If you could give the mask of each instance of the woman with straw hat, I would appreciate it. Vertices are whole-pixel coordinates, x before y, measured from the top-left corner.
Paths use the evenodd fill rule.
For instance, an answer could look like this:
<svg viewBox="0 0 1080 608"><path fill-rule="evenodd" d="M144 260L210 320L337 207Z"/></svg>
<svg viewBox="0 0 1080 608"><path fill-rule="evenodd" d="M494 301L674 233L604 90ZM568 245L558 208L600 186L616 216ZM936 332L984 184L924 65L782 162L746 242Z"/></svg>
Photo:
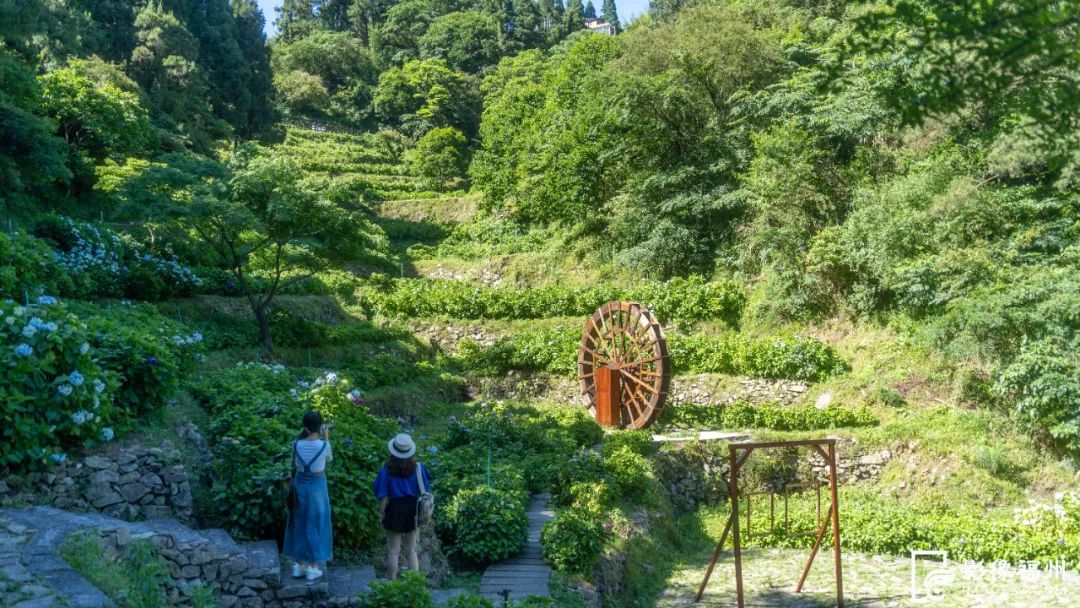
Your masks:
<svg viewBox="0 0 1080 608"><path fill-rule="evenodd" d="M387 579L396 579L401 546L403 540L408 569L415 571L419 569L416 548L419 497L430 488L431 476L426 467L416 462L415 457L416 445L407 433L400 433L388 442L389 458L376 477L374 484L374 495L380 503L382 525L387 534L388 550ZM423 489L419 478L423 478Z"/></svg>

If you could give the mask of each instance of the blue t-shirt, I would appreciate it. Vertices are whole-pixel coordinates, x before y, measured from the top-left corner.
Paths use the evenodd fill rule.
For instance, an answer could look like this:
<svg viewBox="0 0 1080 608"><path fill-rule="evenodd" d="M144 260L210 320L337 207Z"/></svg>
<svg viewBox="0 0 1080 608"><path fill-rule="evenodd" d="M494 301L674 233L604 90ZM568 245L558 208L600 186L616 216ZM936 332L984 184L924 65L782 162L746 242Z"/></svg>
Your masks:
<svg viewBox="0 0 1080 608"><path fill-rule="evenodd" d="M380 500L387 497L392 500L409 496L419 497L421 493L417 479L415 474L405 477L398 476L390 474L385 464L380 470L373 484L376 499ZM416 463L422 473L427 492L432 492L431 477L430 472L422 464Z"/></svg>

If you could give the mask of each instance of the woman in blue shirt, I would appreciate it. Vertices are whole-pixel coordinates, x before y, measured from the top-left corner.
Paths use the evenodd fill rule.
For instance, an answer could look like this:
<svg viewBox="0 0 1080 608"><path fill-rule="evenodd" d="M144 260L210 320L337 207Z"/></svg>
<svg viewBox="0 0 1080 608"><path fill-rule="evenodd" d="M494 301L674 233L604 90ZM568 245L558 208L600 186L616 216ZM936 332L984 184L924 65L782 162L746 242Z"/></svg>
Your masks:
<svg viewBox="0 0 1080 608"><path fill-rule="evenodd" d="M416 546L418 521L417 502L422 493L417 474L418 470L424 481L425 488L430 492L431 476L429 471L415 460L416 445L408 434L400 433L388 442L390 457L378 474L374 483L374 494L380 505L382 516L382 525L387 534L388 546L387 579L396 579L401 546L403 538L408 568L414 571L419 570Z"/></svg>

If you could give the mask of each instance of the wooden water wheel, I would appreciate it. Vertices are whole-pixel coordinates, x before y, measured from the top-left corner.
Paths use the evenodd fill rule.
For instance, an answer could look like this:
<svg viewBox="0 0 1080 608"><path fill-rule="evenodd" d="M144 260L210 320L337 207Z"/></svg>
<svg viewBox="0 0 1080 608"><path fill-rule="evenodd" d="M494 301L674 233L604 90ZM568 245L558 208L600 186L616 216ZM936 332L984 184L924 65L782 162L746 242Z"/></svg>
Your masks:
<svg viewBox="0 0 1080 608"><path fill-rule="evenodd" d="M648 426L658 418L664 406L670 382L671 366L666 341L661 327L650 310L637 302L615 301L603 305L590 317L584 329L579 347L578 368L581 391L596 419L603 425L639 429Z"/></svg>

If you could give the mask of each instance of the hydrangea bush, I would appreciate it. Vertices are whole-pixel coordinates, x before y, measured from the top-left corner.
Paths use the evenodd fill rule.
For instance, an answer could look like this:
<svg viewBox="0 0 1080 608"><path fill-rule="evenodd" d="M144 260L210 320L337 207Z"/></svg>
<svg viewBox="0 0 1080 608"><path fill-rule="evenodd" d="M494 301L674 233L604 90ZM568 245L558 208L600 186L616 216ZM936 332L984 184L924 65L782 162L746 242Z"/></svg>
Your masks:
<svg viewBox="0 0 1080 608"><path fill-rule="evenodd" d="M119 378L102 363L100 352L92 346L90 334L84 322L69 312L53 298L47 296L28 306L9 300L0 303L0 404L5 426L4 441L0 442L0 466L15 468L37 467L66 460L66 450L86 443L111 439L115 434L110 425L118 413L113 400Z"/></svg>
<svg viewBox="0 0 1080 608"><path fill-rule="evenodd" d="M36 236L53 244L57 248L53 255L56 263L71 279L73 295L85 296L89 295L119 297L123 296L152 300L189 293L202 284L202 280L191 270L173 259L152 254L141 244L129 237L123 237L108 229L62 217L50 217L40 221L34 231Z"/></svg>
<svg viewBox="0 0 1080 608"><path fill-rule="evenodd" d="M214 452L212 498L209 515L238 536L253 538L279 537L286 518L281 493L281 480L291 471L291 445L299 436L302 417L308 409L320 412L331 428L334 459L327 469L336 545L343 548L365 548L382 539L377 503L370 493L373 481L386 456L386 440L396 432L395 423L373 416L363 403L358 387L349 379L330 370L313 379L295 377L289 368L279 364L243 363L205 378L194 384L191 391L212 414L208 430Z"/></svg>

